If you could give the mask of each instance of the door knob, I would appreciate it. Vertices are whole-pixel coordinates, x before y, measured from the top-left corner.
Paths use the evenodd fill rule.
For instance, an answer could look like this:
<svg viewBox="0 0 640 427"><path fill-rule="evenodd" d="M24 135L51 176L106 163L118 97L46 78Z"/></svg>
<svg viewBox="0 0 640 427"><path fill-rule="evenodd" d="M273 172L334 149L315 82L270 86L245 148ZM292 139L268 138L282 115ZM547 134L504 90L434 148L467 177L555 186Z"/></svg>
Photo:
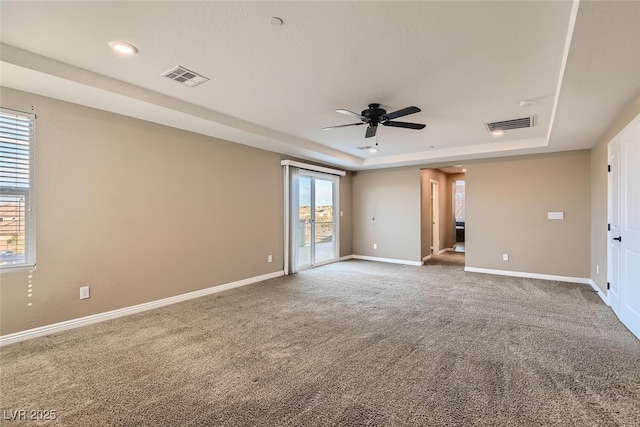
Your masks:
<svg viewBox="0 0 640 427"><path fill-rule="evenodd" d="M622 237L620 236L618 237L613 238L613 240L616 240L620 242L622 241Z"/></svg>

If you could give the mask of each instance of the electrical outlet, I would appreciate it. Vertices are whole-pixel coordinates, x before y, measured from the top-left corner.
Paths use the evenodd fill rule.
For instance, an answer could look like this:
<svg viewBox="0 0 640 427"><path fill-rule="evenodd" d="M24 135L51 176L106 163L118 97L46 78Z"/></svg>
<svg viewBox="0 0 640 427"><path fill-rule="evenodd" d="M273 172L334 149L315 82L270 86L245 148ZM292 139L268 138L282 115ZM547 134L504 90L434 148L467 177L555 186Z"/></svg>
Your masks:
<svg viewBox="0 0 640 427"><path fill-rule="evenodd" d="M599 265L596 265L596 274L599 274L599 269L600 271Z"/></svg>
<svg viewBox="0 0 640 427"><path fill-rule="evenodd" d="M509 255L507 254L503 254L503 261L508 261L509 259Z"/></svg>
<svg viewBox="0 0 640 427"><path fill-rule="evenodd" d="M375 242L373 245L373 249L376 250L377 250L377 245Z"/></svg>
<svg viewBox="0 0 640 427"><path fill-rule="evenodd" d="M90 293L89 286L85 286L80 288L80 299L87 299L90 297Z"/></svg>
<svg viewBox="0 0 640 427"><path fill-rule="evenodd" d="M267 260L268 263L272 263L273 262L272 255L268 255Z"/></svg>

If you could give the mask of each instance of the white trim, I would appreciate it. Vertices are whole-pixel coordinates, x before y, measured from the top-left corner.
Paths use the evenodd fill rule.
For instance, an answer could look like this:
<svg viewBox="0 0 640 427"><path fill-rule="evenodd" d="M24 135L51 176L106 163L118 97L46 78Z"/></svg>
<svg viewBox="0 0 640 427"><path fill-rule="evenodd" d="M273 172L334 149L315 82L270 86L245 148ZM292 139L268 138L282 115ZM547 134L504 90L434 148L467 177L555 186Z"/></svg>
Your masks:
<svg viewBox="0 0 640 427"><path fill-rule="evenodd" d="M607 306L610 306L608 296L608 294L605 294L599 287L592 279L589 279L589 283L593 289L600 297Z"/></svg>
<svg viewBox="0 0 640 427"><path fill-rule="evenodd" d="M353 259L354 256L352 255L348 255L346 256L341 257L336 261L345 261Z"/></svg>
<svg viewBox="0 0 640 427"><path fill-rule="evenodd" d="M145 311L212 294L239 287L274 278L285 275L283 270L258 276L249 278L175 296L163 299L88 316L74 319L10 334L0 336L0 347L3 346L38 337L72 329Z"/></svg>
<svg viewBox="0 0 640 427"><path fill-rule="evenodd" d="M551 275L536 273L512 271L488 269L472 267L465 267L463 271L507 276L529 278L575 283L588 284L591 279L585 278L566 276Z"/></svg>
<svg viewBox="0 0 640 427"><path fill-rule="evenodd" d="M418 261L414 261L395 259L375 257L358 255L352 255L353 259L367 260L370 261L390 263L417 266L422 266L424 262Z"/></svg>
<svg viewBox="0 0 640 427"><path fill-rule="evenodd" d="M289 160L282 160L281 163L282 166L291 166L296 167L307 170L325 173L334 175L343 176L347 175L345 171L324 167L295 161Z"/></svg>
<svg viewBox="0 0 640 427"><path fill-rule="evenodd" d="M447 252L451 252L454 251L454 248L444 248L446 249L441 249L438 253L438 255L441 255Z"/></svg>
<svg viewBox="0 0 640 427"><path fill-rule="evenodd" d="M423 263L428 260L432 258L432 257L431 253L430 255L428 255L424 257L423 256L422 262L423 260Z"/></svg>
<svg viewBox="0 0 640 427"><path fill-rule="evenodd" d="M576 23L579 8L580 0L572 0L572 4L564 46L557 84L554 97L553 98L553 103L550 121L546 138L546 146L549 146L550 138L552 130L554 130L554 122L556 117L557 109L561 91L563 88L563 82L565 75L566 67L571 49L571 43Z"/></svg>

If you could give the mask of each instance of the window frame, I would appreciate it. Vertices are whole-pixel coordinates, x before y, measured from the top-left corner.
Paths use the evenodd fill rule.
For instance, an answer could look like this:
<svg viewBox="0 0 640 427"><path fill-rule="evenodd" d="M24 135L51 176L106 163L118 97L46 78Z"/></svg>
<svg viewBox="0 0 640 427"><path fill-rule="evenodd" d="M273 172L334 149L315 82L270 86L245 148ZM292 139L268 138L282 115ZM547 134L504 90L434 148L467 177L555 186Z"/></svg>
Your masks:
<svg viewBox="0 0 640 427"><path fill-rule="evenodd" d="M7 196L24 197L24 217L25 221L24 230L24 261L19 263L4 264L0 263L0 272L5 272L35 268L36 263L35 214L35 154L36 132L36 115L34 114L3 107L0 107L0 114L7 116L14 116L28 120L29 133L28 148L28 184L26 188L18 186L11 187L4 185L0 180L0 196Z"/></svg>

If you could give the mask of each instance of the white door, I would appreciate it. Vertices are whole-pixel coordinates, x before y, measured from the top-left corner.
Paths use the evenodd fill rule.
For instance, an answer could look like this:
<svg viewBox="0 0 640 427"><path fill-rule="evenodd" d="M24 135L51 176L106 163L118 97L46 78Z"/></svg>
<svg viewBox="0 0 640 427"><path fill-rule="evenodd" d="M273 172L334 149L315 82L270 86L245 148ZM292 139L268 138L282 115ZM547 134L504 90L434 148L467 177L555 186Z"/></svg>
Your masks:
<svg viewBox="0 0 640 427"><path fill-rule="evenodd" d="M620 184L620 141L618 136L608 145L609 155L609 210L608 214L609 229L608 252L609 258L608 281L608 295L609 303L615 313L619 315L620 305L620 271L622 265L620 251L621 247L618 241L613 239L621 235L621 207Z"/></svg>
<svg viewBox="0 0 640 427"><path fill-rule="evenodd" d="M609 152L611 164L610 183L610 205L609 209L611 229L609 233L610 280L609 299L612 308L620 319L636 336L640 338L640 114L609 144Z"/></svg>

